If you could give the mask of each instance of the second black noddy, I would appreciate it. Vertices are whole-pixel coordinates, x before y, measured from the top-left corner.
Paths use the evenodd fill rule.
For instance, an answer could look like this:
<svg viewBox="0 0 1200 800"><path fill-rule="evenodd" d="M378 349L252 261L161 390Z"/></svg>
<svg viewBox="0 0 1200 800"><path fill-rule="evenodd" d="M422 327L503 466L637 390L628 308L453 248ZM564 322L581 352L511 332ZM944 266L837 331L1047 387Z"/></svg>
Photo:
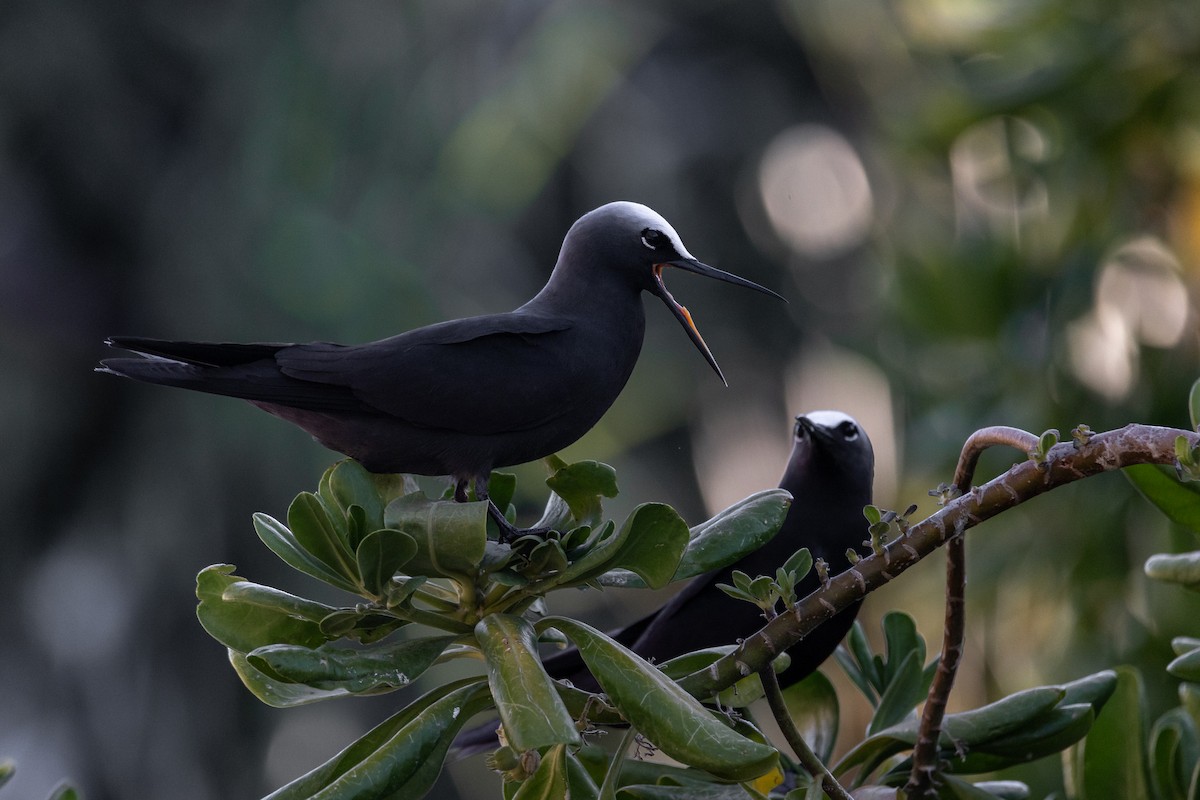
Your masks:
<svg viewBox="0 0 1200 800"><path fill-rule="evenodd" d="M831 575L849 567L846 551L861 546L869 533L862 509L871 502L874 471L873 447L864 429L851 417L839 411L816 411L797 417L793 430L793 446L779 486L789 491L794 499L778 533L762 547L727 567L696 577L660 609L609 635L641 656L658 663L692 651L736 643L761 629L767 622L759 609L750 603L732 599L716 587L718 583L732 584L731 572L737 569L751 576L771 575L798 549L807 546L813 558L825 560ZM787 650L792 664L777 677L784 688L808 677L832 654L851 627L862 602L856 603L837 614ZM599 691L599 687L574 648L545 658L544 665L550 675L587 691ZM455 745L460 757L496 748L495 724L479 726L462 734ZM814 568L796 586L797 597L802 598L820 587L820 577Z"/></svg>
<svg viewBox="0 0 1200 800"><path fill-rule="evenodd" d="M611 202L584 215L569 229L549 281L535 297L514 311L438 323L367 344L232 344L112 337L106 343L147 356L104 360L98 370L142 381L240 398L305 430L324 446L354 458L372 472L452 476L457 500L466 500L469 485L484 500L491 470L536 460L570 445L591 429L620 394L641 352L645 327L642 291L658 296L678 319L697 348L724 382L724 377L686 308L675 301L663 282L663 270L672 267L777 296L772 290L700 262L688 252L674 228L649 207L631 202ZM518 533L492 503L488 509L507 539Z"/></svg>

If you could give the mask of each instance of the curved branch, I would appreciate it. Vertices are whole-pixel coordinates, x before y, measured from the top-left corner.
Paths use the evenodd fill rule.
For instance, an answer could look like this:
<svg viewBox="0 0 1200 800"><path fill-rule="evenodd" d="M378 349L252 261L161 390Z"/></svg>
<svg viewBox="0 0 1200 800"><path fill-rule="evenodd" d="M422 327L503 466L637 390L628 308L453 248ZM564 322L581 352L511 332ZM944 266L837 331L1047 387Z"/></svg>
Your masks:
<svg viewBox="0 0 1200 800"><path fill-rule="evenodd" d="M913 764L905 790L908 797L921 798L933 795L942 722L962 655L965 635L965 587L966 581L965 536L955 535L947 543L946 584L946 607L941 657L923 709L916 743L913 752ZM980 455L989 447L1007 445L1028 454L1040 444L1038 437L1025 431L1005 426L995 426L975 431L964 444L955 473L953 485L957 495L968 493Z"/></svg>
<svg viewBox="0 0 1200 800"><path fill-rule="evenodd" d="M1132 424L1113 431L1096 434L1085 444L1063 443L1051 448L1044 463L1029 460L1018 464L999 477L955 499L934 514L909 528L907 534L889 543L880 554L866 557L796 604L793 611L778 616L728 654L706 668L680 679L680 686L695 696L708 696L765 667L778 653L794 644L828 618L898 576L954 536L1006 510L1057 487L1101 473L1143 463L1174 464L1176 438L1184 435L1193 446L1200 444L1200 434L1172 428Z"/></svg>

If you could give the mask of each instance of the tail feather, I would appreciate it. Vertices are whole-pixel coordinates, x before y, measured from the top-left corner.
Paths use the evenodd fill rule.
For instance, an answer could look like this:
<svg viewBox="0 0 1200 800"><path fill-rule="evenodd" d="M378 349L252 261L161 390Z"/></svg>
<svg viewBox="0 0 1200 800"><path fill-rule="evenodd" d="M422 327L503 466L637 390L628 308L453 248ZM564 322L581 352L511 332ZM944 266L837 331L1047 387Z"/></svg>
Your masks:
<svg viewBox="0 0 1200 800"><path fill-rule="evenodd" d="M106 344L150 356L169 359L183 363L212 366L241 366L272 357L281 349L290 345L277 343L219 343L161 340L149 338L115 336L106 340Z"/></svg>
<svg viewBox="0 0 1200 800"><path fill-rule="evenodd" d="M240 366L213 366L176 360L155 353L145 358L115 358L102 361L97 371L149 383L238 398L254 402L325 412L373 413L346 387L298 380L282 374L272 360L263 360Z"/></svg>

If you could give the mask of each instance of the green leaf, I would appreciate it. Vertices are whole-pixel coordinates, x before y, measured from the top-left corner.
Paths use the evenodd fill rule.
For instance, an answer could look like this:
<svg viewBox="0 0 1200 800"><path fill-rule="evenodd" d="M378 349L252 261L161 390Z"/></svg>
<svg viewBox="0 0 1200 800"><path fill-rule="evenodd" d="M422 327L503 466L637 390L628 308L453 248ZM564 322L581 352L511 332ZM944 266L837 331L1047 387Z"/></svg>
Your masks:
<svg viewBox="0 0 1200 800"><path fill-rule="evenodd" d="M611 568L625 568L638 575L646 585L652 588L660 588L669 582L687 542L688 532L686 524L670 506L658 503L645 503L636 507L616 534L602 539L576 560L553 582L561 587L587 583Z"/></svg>
<svg viewBox="0 0 1200 800"><path fill-rule="evenodd" d="M1200 683L1200 647L1179 656L1169 663L1166 669L1169 674L1178 679L1196 683Z"/></svg>
<svg viewBox="0 0 1200 800"><path fill-rule="evenodd" d="M302 684L280 681L259 670L250 663L245 655L230 649L227 654L235 672L245 685L261 702L276 708L289 708L338 697L349 696L349 692L343 688L327 689L320 689Z"/></svg>
<svg viewBox="0 0 1200 800"><path fill-rule="evenodd" d="M258 600L275 592L267 587L261 587L254 600L248 601L236 593L226 598L226 589L245 580L234 574L235 566L220 564L205 568L198 574L196 592L199 602L197 613L200 623L208 633L228 648L241 652L248 652L263 645L281 643L315 646L326 641L318 623L309 618L294 614L288 604L264 605ZM306 602L295 598L301 606Z"/></svg>
<svg viewBox="0 0 1200 800"><path fill-rule="evenodd" d="M786 572L794 574L797 581L804 577L811 569L814 563L812 555L808 548L801 548L788 558L782 568Z"/></svg>
<svg viewBox="0 0 1200 800"><path fill-rule="evenodd" d="M925 662L926 648L924 640L917 631L916 625L912 617L901 611L890 611L883 617L882 624L886 643L887 661L884 673L884 680L890 684L894 680L906 658L911 654L915 654L916 662L923 667Z"/></svg>
<svg viewBox="0 0 1200 800"><path fill-rule="evenodd" d="M508 509L516 490L517 482L516 475L511 473L493 472L489 475L488 492L489 497L502 512Z"/></svg>
<svg viewBox="0 0 1200 800"><path fill-rule="evenodd" d="M939 797L947 797L956 800L1024 800L1029 797L1029 788L1024 784L1013 781L982 782L973 784L952 775L943 774L939 777L944 781L944 787L939 793Z"/></svg>
<svg viewBox="0 0 1200 800"><path fill-rule="evenodd" d="M977 709L946 715L943 724L943 730L952 741L973 748L1027 729L1034 725L1035 721L1047 715L1066 698L1066 690L1056 686L1043 686L1020 691Z"/></svg>
<svg viewBox="0 0 1200 800"><path fill-rule="evenodd" d="M335 464L326 471L319 484L318 493L328 506L340 509L345 515L353 505L363 509L367 524L367 530L374 530L384 527L383 518L384 509L390 497L385 497L382 491L402 493L407 486L403 475L374 475L353 459L345 459Z"/></svg>
<svg viewBox="0 0 1200 800"><path fill-rule="evenodd" d="M823 763L829 763L837 737L840 711L836 692L830 680L820 671L815 671L804 679L784 689L782 693L789 714L808 745Z"/></svg>
<svg viewBox="0 0 1200 800"><path fill-rule="evenodd" d="M341 688L352 694L376 694L406 687L426 670L457 637L451 636L434 636L401 641L384 645L374 645L359 649L327 644L314 648L299 647L290 645L272 645L259 648L247 654L248 662L261 672L276 680L287 683L298 683L325 690Z"/></svg>
<svg viewBox="0 0 1200 800"><path fill-rule="evenodd" d="M1150 735L1150 774L1154 797L1160 800L1189 800L1187 793L1193 767L1200 764L1200 746L1195 723L1183 708L1177 707L1168 711L1155 722Z"/></svg>
<svg viewBox="0 0 1200 800"><path fill-rule="evenodd" d="M910 652L897 666L881 696L868 729L868 734L873 734L888 728L902 720L910 714L915 706L925 697L922 684L923 664L918 659L918 653Z"/></svg>
<svg viewBox="0 0 1200 800"><path fill-rule="evenodd" d="M721 645L697 650L674 657L659 665L659 669L672 680L677 680L704 669L721 658L735 650L738 645ZM716 699L721 708L745 708L764 696L761 680L756 672L741 679L717 694ZM778 674L784 672L791 663L791 658L785 651L771 662L772 669Z"/></svg>
<svg viewBox="0 0 1200 800"><path fill-rule="evenodd" d="M288 525L299 545L312 556L340 576L351 581L357 579L353 555L345 538L327 511L326 506L316 494L302 491L293 501L288 510L287 517Z"/></svg>
<svg viewBox="0 0 1200 800"><path fill-rule="evenodd" d="M1169 468L1155 464L1141 464L1124 468L1122 472L1143 497L1158 508L1172 521L1196 533L1200 533L1200 485L1193 482L1180 482Z"/></svg>
<svg viewBox="0 0 1200 800"><path fill-rule="evenodd" d="M688 542L671 581L679 581L688 579L731 564L763 546L777 534L791 504L791 495L783 489L770 489L752 495L728 507L710 519L690 529ZM618 586L628 588L647 588L646 583L633 573L626 570L613 570L600 576L597 582L604 586Z"/></svg>
<svg viewBox="0 0 1200 800"><path fill-rule="evenodd" d="M537 653L537 638L532 625L526 619L506 614L492 614L483 618L475 627L475 635L486 664L489 685L510 746L519 751L534 749L560 744L579 745L580 741L573 719L560 698Z"/></svg>
<svg viewBox="0 0 1200 800"><path fill-rule="evenodd" d="M336 587L356 594L358 590L353 580L344 577L305 550L299 543L291 530L277 520L263 513L255 513L253 517L253 523L257 534L266 546L286 563L295 569Z"/></svg>
<svg viewBox="0 0 1200 800"><path fill-rule="evenodd" d="M440 773L445 756L457 733L470 718L489 706L487 688L478 678L471 678L440 687L421 697L362 737L321 766L272 793L266 800L341 800L375 798L421 798L431 788Z"/></svg>
<svg viewBox="0 0 1200 800"><path fill-rule="evenodd" d="M1098 800L1117 796L1123 800L1147 800L1150 794L1146 783L1145 744L1145 728L1142 681L1138 671L1129 667L1118 667L1117 671L1117 687L1084 740L1074 748L1071 756L1064 761L1068 790L1081 800Z"/></svg>
<svg viewBox="0 0 1200 800"><path fill-rule="evenodd" d="M750 796L740 785L704 784L690 784L681 786L666 784L659 785L645 784L623 785L618 795L619 800L750 800Z"/></svg>
<svg viewBox="0 0 1200 800"><path fill-rule="evenodd" d="M81 800L81 795L77 789L71 785L65 782L61 782L53 787L48 797L48 800Z"/></svg>
<svg viewBox="0 0 1200 800"><path fill-rule="evenodd" d="M318 623L328 615L337 611L334 607L299 597L280 590L243 580L227 583L222 593L222 599L227 602L243 603L275 611L293 618L307 620Z"/></svg>
<svg viewBox="0 0 1200 800"><path fill-rule="evenodd" d="M559 467L546 481L547 486L566 502L577 525L597 525L602 519L602 497L612 498L618 495L615 470L608 465L594 461L582 461Z"/></svg>
<svg viewBox="0 0 1200 800"><path fill-rule="evenodd" d="M1150 557L1144 567L1145 574L1150 578L1179 584L1186 588L1196 591L1200 591L1200 551L1193 551L1188 553L1176 554L1158 554Z"/></svg>
<svg viewBox="0 0 1200 800"><path fill-rule="evenodd" d="M453 501L431 500L422 493L413 493L392 501L385 510L385 524L388 528L402 531L412 537L418 547L416 553L406 566L410 574L440 577L468 578L475 573L484 556L486 545L487 502L458 503Z"/></svg>
<svg viewBox="0 0 1200 800"><path fill-rule="evenodd" d="M568 797L567 754L565 745L561 744L552 747L543 755L534 774L524 781L513 796L513 800L561 800Z"/></svg>
<svg viewBox="0 0 1200 800"><path fill-rule="evenodd" d="M1095 722L1095 711L1090 704L1059 705L1020 730L1001 738L981 744L974 750L968 749L963 756L954 755L952 749L945 752L950 771L962 774L992 772L1061 752L1084 737Z"/></svg>
<svg viewBox="0 0 1200 800"><path fill-rule="evenodd" d="M570 619L555 617L543 619L539 626L553 626L568 636L614 706L640 731L666 754L685 764L702 769L727 780L748 780L769 772L778 763L778 753L774 748L747 738L732 730L708 712L700 702L684 691L655 667L594 628Z"/></svg>
<svg viewBox="0 0 1200 800"><path fill-rule="evenodd" d="M381 529L368 534L358 545L355 556L360 579L363 587L368 594L377 598L384 594L396 573L417 554L417 545L411 536L400 531L388 529Z"/></svg>
<svg viewBox="0 0 1200 800"><path fill-rule="evenodd" d="M567 796L572 800L600 800L600 791L588 770L579 757L573 752L567 751L566 755L568 788Z"/></svg>

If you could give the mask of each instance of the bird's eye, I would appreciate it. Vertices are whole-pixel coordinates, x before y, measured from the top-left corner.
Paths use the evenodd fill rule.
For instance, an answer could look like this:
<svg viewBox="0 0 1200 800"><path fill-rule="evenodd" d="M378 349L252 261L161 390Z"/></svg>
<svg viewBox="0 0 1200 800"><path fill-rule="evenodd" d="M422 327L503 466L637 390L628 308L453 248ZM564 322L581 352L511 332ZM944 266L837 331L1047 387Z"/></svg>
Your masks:
<svg viewBox="0 0 1200 800"><path fill-rule="evenodd" d="M858 428L853 422L845 421L838 425L837 429L842 436L847 441L852 441L858 438L859 434Z"/></svg>
<svg viewBox="0 0 1200 800"><path fill-rule="evenodd" d="M793 435L797 438L803 438L806 434L806 429L803 425L800 417L797 417L794 424Z"/></svg>
<svg viewBox="0 0 1200 800"><path fill-rule="evenodd" d="M642 244L649 249L656 250L668 245L670 241L668 236L656 229L647 228L642 231L641 238Z"/></svg>

